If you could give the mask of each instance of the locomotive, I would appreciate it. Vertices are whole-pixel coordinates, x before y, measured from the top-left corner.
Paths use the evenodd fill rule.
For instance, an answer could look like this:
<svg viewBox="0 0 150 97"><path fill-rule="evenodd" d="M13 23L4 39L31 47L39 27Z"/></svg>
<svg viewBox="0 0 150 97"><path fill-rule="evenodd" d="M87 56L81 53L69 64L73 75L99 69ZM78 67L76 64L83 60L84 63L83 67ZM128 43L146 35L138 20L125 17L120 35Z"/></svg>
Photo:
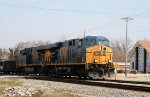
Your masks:
<svg viewBox="0 0 150 97"><path fill-rule="evenodd" d="M9 74L16 73L17 72L17 68L16 61L15 60L11 60L3 61L5 60L0 60L0 74L4 73L5 74Z"/></svg>
<svg viewBox="0 0 150 97"><path fill-rule="evenodd" d="M52 76L57 77L69 77L76 76L80 78L87 78L96 79L110 77L114 72L114 68L112 60L112 49L109 45L109 41L106 37L102 36L87 36L83 38L79 38L68 40L63 41L65 42L59 42L51 44L39 46L37 47L26 48L20 51L19 60L18 58L17 65L17 73L22 74L35 74Z"/></svg>

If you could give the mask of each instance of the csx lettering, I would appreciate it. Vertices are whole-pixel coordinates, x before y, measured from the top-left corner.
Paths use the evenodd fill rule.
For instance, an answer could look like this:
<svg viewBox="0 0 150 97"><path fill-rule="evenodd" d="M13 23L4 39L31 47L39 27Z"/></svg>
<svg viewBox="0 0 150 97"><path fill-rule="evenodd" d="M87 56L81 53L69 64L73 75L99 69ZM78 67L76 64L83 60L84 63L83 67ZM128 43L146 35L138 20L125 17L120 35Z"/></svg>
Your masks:
<svg viewBox="0 0 150 97"><path fill-rule="evenodd" d="M93 53L95 54L93 55L98 56L102 56L102 53L99 51L97 51Z"/></svg>

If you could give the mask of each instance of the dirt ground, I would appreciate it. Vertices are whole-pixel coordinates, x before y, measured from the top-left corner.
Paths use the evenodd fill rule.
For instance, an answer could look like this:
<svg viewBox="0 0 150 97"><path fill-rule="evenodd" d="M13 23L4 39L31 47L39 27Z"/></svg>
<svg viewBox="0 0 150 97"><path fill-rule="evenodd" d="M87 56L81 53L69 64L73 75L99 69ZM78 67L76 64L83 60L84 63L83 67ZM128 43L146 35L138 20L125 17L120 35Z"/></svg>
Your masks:
<svg viewBox="0 0 150 97"><path fill-rule="evenodd" d="M117 73L116 76L116 80L120 80L131 81L146 82L150 82L150 74L127 74L127 78L124 73ZM115 76L111 78L110 79L114 80L115 78Z"/></svg>

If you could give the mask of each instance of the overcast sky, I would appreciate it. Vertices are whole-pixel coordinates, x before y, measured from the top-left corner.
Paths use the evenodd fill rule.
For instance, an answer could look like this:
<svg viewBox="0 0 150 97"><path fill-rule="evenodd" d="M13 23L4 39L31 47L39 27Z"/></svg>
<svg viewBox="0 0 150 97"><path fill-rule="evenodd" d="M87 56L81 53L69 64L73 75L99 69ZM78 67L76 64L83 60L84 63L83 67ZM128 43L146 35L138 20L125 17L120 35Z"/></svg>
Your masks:
<svg viewBox="0 0 150 97"><path fill-rule="evenodd" d="M11 47L20 42L30 41L35 40L43 40L43 41L47 40L51 42L62 41L60 40L74 38L83 37L83 33L85 29L86 35L96 35L105 36L111 39L121 39L125 38L125 21L120 18L128 16L135 19L129 21L128 30L128 35L131 39L134 42L138 40L145 39L150 39L150 0L0 0L0 48L7 47Z"/></svg>

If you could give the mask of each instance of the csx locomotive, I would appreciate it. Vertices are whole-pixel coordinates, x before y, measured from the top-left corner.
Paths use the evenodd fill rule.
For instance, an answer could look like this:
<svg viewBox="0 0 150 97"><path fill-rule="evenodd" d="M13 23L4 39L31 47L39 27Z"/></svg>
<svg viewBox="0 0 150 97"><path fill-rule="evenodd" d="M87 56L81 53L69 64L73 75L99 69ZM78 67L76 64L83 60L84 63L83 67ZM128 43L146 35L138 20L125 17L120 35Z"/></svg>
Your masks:
<svg viewBox="0 0 150 97"><path fill-rule="evenodd" d="M58 77L66 77L77 76L80 78L99 78L110 77L112 73L113 75L114 68L112 62L112 48L109 47L109 41L106 37L100 36L86 36L86 37L79 39L75 39L67 40L63 42L59 42L52 44L40 46L36 47L26 48L20 51L19 61L17 63L17 71L22 74L40 74Z"/></svg>

